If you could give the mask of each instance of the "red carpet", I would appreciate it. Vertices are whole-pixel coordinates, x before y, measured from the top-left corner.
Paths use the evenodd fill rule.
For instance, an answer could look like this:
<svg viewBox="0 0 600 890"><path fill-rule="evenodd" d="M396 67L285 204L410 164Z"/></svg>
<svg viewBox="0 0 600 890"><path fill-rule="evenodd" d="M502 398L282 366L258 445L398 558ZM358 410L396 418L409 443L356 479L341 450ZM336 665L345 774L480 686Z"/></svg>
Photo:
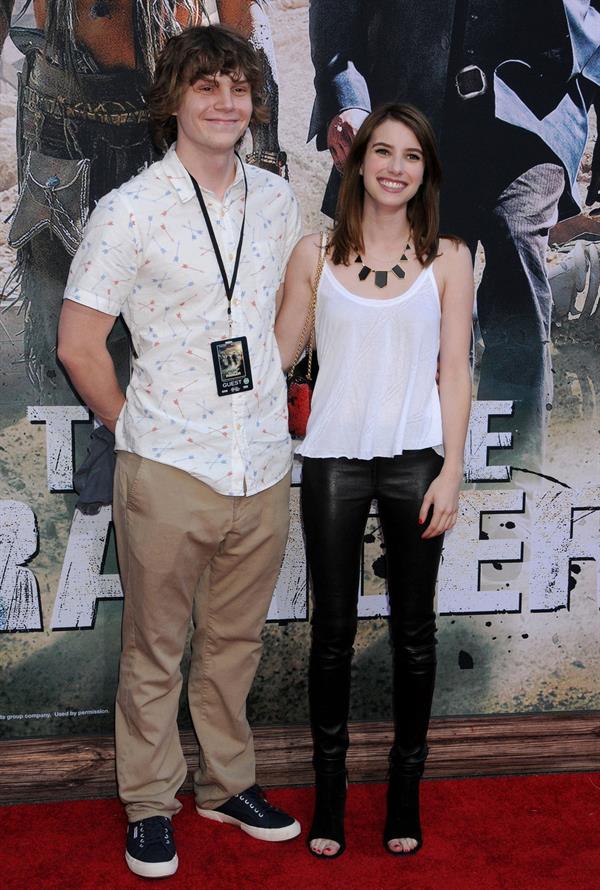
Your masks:
<svg viewBox="0 0 600 890"><path fill-rule="evenodd" d="M125 822L121 807L115 800L9 806L1 808L0 884L6 890L73 890L155 887L192 890L359 890L598 890L600 883L600 773L423 782L424 848L415 856L400 860L385 853L381 840L384 793L383 785L352 785L350 789L347 817L347 851L340 859L330 862L317 861L307 853L303 837L287 843L266 843L253 840L235 828L209 822L196 816L190 795L183 798L184 808L174 821L180 866L174 878L151 881L135 877L128 871L123 856ZM307 827L313 795L310 788L270 791L272 801L294 813Z"/></svg>

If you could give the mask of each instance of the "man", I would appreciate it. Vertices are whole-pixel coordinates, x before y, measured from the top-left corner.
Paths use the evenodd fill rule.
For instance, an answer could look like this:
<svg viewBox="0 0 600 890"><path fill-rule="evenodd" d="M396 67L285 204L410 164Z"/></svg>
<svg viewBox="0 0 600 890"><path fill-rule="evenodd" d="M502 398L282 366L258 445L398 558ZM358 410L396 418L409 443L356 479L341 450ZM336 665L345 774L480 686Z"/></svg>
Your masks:
<svg viewBox="0 0 600 890"><path fill-rule="evenodd" d="M477 295L478 319L485 348L480 371L478 398L514 400L512 464L532 470L541 470L545 424L553 395L549 354L551 294L546 271L547 230L557 221L559 199L562 213L576 212L572 194L587 135L587 110L600 82L600 3L596 0L534 0L526 4L513 0L433 0L422 5L390 0L375 5L357 0L341 4L336 0L313 0L310 9L310 29L316 96L308 138L316 136L317 148L331 150L335 166L324 197L323 211L333 216L342 165L355 131L371 108L388 101L410 101L430 117L441 143L445 185L442 192L442 230L462 236L474 252L479 240L485 249L486 267ZM587 202L600 200L600 178L596 171Z"/></svg>
<svg viewBox="0 0 600 890"><path fill-rule="evenodd" d="M26 58L19 83L18 116L19 200L11 224L8 243L19 251L15 273L6 291L17 281L26 306L24 344L26 366L38 403L63 404L72 402L72 394L56 362L56 327L70 262L77 248L87 216L100 197L122 183L159 156L150 137L144 98L153 74L155 56L169 37L192 25L206 24L218 15L223 23L238 28L254 44L260 57L271 114L269 122L252 124L253 162L266 169L283 172L286 160L278 144L278 92L277 75L269 21L261 4L252 0L107 0L34 0L35 28L12 27L9 35ZM129 369L129 348L123 330L117 326L111 338L111 352L116 362L121 382L125 386ZM15 0L0 0L0 46L4 43Z"/></svg>
<svg viewBox="0 0 600 890"><path fill-rule="evenodd" d="M126 859L134 873L152 878L172 873L178 868L170 819L181 807L175 796L187 773L175 722L181 685L180 665L191 615L195 622L188 690L191 715L200 744L200 766L194 777L197 812L208 819L236 824L254 837L282 841L299 833L299 823L269 805L256 785L252 737L245 715L246 699L259 661L262 630L287 539L291 451L287 428L286 391L273 329L277 293L288 258L300 232L298 206L287 183L275 174L242 165L233 151L251 122L265 119L257 54L241 36L222 25L191 29L172 39L159 57L148 105L155 138L172 144L163 159L99 201L72 265L59 327L59 355L80 395L101 421L116 432L117 463L114 508L118 552L125 597L122 653L116 711L117 778L129 820ZM135 356L126 398L120 390L105 342L115 318L121 312L131 334Z"/></svg>

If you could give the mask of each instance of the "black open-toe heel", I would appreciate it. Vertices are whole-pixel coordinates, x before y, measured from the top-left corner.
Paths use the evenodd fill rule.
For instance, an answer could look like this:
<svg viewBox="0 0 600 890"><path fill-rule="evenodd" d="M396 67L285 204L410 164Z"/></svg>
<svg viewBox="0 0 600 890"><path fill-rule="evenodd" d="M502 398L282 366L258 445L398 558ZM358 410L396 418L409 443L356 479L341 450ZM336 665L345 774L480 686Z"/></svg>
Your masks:
<svg viewBox="0 0 600 890"><path fill-rule="evenodd" d="M313 821L307 839L308 848L311 854L321 860L328 860L337 858L345 851L344 817L347 788L347 774L345 769L332 774L326 773L316 773L315 789L316 793ZM310 846L311 841L317 838L327 839L339 843L339 849L332 855L315 852Z"/></svg>
<svg viewBox="0 0 600 890"><path fill-rule="evenodd" d="M404 856L414 854L422 847L422 834L419 811L419 797L420 775L404 775L392 766L390 773L387 795L387 814L383 837L383 841L386 851L393 855ZM401 838L411 838L417 841L417 846L410 851L392 850L389 846L389 841Z"/></svg>

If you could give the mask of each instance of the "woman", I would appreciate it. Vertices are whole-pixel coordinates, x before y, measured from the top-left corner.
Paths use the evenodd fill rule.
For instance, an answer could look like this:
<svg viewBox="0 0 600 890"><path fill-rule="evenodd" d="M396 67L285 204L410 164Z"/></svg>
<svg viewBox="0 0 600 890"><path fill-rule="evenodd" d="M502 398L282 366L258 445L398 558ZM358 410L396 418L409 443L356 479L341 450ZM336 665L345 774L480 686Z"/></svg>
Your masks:
<svg viewBox="0 0 600 890"><path fill-rule="evenodd" d="M469 251L459 240L438 236L439 161L430 124L412 106L389 104L371 113L358 131L345 166L337 216L318 290L316 329L319 371L306 438L298 450L303 455L302 508L314 601L309 678L309 697L316 777L316 804L308 848L319 858L334 858L345 850L343 819L347 784L345 764L352 650L357 624L357 594L362 540L372 498L377 500L386 550L391 639L394 653L394 742L391 750L384 846L392 854L416 853L422 842L419 814L419 784L427 753L426 739L436 672L434 590L444 533L455 524L471 395L469 352L473 298L473 273ZM312 283L319 258L319 237L311 234L299 242L288 266L283 303L275 326L284 367L291 365L309 309Z"/></svg>

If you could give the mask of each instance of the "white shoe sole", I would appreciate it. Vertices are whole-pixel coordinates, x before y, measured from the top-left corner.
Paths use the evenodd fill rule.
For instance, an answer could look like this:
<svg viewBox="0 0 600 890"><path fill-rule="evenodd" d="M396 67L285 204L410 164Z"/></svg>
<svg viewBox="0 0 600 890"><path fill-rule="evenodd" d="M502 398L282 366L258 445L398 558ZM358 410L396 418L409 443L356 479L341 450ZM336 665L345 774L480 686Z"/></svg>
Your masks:
<svg viewBox="0 0 600 890"><path fill-rule="evenodd" d="M146 862L134 858L126 850L125 857L129 869L138 876L149 878L159 878L173 875L177 871L178 865L178 858L177 854L169 861L156 863Z"/></svg>
<svg viewBox="0 0 600 890"><path fill-rule="evenodd" d="M235 818L214 810L202 809L196 805L196 812L201 816L210 820L222 823L231 824L237 826L243 831L256 839L272 842L286 841L297 837L301 831L300 823L295 819L291 825L273 829L267 829L249 825Z"/></svg>

